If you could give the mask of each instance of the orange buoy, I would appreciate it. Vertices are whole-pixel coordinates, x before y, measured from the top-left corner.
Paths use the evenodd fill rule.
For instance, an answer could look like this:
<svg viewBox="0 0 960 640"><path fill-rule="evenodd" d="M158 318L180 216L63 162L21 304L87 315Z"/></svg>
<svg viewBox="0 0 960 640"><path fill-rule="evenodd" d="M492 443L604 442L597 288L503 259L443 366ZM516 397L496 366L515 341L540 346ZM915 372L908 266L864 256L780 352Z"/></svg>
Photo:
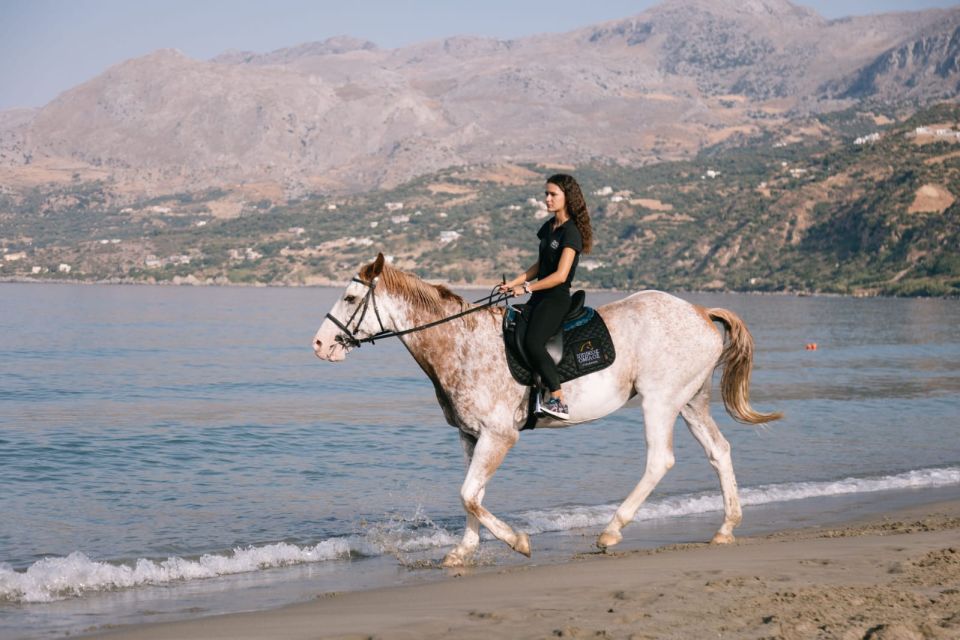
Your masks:
<svg viewBox="0 0 960 640"><path fill-rule="evenodd" d="M805 349L809 351L813 351L817 350L818 346L817 343L808 343L805 345Z"/></svg>

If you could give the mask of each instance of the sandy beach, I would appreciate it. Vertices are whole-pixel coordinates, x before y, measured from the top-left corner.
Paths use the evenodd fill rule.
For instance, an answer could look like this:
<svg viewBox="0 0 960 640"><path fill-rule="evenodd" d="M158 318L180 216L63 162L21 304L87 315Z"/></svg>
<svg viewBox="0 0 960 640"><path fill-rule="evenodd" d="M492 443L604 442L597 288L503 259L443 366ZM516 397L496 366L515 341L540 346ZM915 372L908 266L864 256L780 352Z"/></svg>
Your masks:
<svg viewBox="0 0 960 640"><path fill-rule="evenodd" d="M766 638L789 639L814 638L869 639L960 638L960 500L895 511L881 518L835 526L785 531L762 537L740 538L734 546L676 545L649 551L581 555L564 564L456 571L427 584L348 593L319 593L313 601L271 611L226 615L173 623L90 630L112 640L196 639L437 638Z"/></svg>

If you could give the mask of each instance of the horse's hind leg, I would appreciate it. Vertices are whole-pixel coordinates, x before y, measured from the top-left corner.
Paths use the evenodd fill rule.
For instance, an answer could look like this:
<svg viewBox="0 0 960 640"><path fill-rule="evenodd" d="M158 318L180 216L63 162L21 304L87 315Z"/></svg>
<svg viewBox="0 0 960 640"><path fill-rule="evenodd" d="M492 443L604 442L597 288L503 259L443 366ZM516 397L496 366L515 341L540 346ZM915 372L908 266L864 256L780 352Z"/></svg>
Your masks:
<svg viewBox="0 0 960 640"><path fill-rule="evenodd" d="M622 539L621 529L631 521L642 504L670 468L674 465L673 442L673 430L677 415L676 409L659 403L644 400L644 418L647 448L646 466L641 480L615 513L613 517L597 541L597 546L603 549L619 543Z"/></svg>
<svg viewBox="0 0 960 640"><path fill-rule="evenodd" d="M480 522L476 516L468 512L466 516L466 526L463 537L459 545L445 555L442 566L462 566L467 559L476 551L480 539L479 532ZM460 439L464 452L466 464L468 471L472 461L477 438L460 430ZM485 489L481 489L478 499L482 502Z"/></svg>
<svg viewBox="0 0 960 640"><path fill-rule="evenodd" d="M730 543L734 541L733 530L742 520L742 513L732 461L730 445L718 428L709 411L710 378L681 411L681 415L695 438L701 443L711 464L715 469L720 481L724 504L724 522L712 540L714 544Z"/></svg>
<svg viewBox="0 0 960 640"><path fill-rule="evenodd" d="M524 533L517 533L508 525L497 518L481 505L486 485L518 438L518 434L514 432L509 434L496 434L482 433L473 448L473 453L465 480L461 489L461 496L464 507L468 515L468 527L463 540L468 544L461 544L444 557L443 565L448 566L457 566L463 564L464 558L476 548L475 535L478 541L479 526L475 534L471 529L471 517L488 529L493 535L507 544L516 551L530 557L529 537Z"/></svg>

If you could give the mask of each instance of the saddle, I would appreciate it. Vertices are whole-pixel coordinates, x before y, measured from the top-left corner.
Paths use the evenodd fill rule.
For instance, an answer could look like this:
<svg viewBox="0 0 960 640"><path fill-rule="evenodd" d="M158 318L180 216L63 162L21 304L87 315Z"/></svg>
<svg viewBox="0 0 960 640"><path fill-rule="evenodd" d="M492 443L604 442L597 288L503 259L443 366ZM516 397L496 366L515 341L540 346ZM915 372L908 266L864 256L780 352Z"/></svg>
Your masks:
<svg viewBox="0 0 960 640"><path fill-rule="evenodd" d="M561 383L604 369L611 365L615 358L615 349L607 328L602 318L593 308L585 306L585 292L579 289L571 297L571 305L564 318L560 331L547 341L547 351L557 365ZM502 326L508 366L513 377L521 384L532 387L530 418L524 428L531 428L536 419L533 407L539 405L539 378L533 371L523 345L529 321L529 308L526 304L509 306L504 316Z"/></svg>

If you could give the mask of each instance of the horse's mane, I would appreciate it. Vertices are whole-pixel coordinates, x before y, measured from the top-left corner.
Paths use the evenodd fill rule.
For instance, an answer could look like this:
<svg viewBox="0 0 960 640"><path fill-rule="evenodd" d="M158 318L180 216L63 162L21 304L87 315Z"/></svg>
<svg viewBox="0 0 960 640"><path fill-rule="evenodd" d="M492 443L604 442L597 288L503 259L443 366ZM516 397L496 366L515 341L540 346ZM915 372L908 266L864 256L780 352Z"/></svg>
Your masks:
<svg viewBox="0 0 960 640"><path fill-rule="evenodd" d="M399 296L420 310L439 315L445 315L447 311L444 306L444 302L453 302L458 304L462 310L468 306L467 301L444 286L427 283L415 275L399 270L385 263L379 276L379 283L391 293ZM374 276L374 262L361 268L359 273L360 279L370 282Z"/></svg>

